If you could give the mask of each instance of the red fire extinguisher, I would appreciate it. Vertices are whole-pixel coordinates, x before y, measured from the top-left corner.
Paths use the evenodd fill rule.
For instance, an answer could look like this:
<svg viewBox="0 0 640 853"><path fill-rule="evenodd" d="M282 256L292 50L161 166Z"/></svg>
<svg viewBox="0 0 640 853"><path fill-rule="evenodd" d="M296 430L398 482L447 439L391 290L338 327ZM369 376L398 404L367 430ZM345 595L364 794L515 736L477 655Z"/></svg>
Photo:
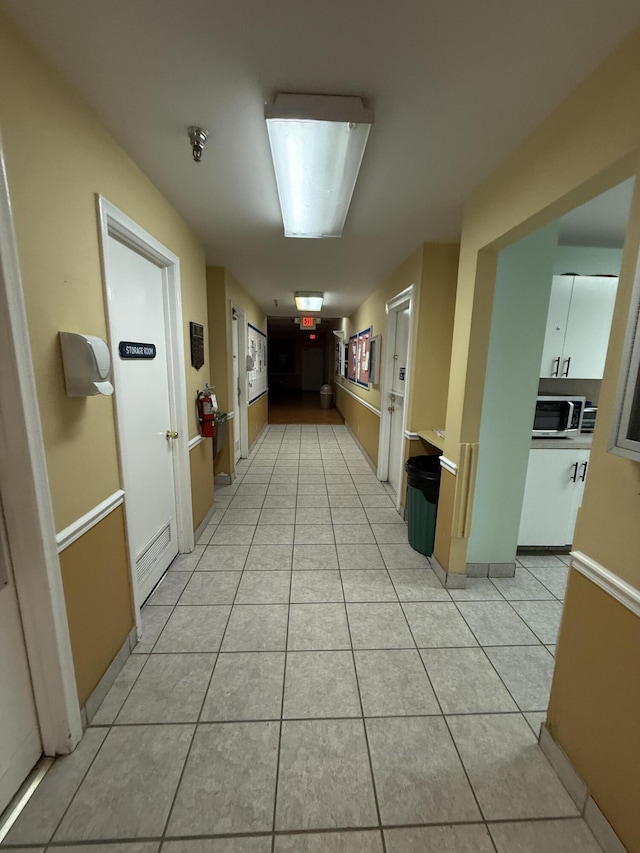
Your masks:
<svg viewBox="0 0 640 853"><path fill-rule="evenodd" d="M215 437L216 428L215 425L215 412L212 399L212 390L207 385L204 391L197 391L197 408L200 425L201 435L204 437Z"/></svg>

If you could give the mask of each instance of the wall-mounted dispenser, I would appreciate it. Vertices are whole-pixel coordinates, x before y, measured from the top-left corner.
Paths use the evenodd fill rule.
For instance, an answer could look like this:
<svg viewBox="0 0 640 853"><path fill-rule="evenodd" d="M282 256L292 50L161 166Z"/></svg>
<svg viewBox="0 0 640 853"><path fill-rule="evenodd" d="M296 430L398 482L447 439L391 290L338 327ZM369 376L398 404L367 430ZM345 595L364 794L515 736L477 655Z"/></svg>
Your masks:
<svg viewBox="0 0 640 853"><path fill-rule="evenodd" d="M111 356L107 345L100 337L68 332L59 332L67 392L68 397L89 396L100 394L109 395L113 393L113 386L108 380L111 368Z"/></svg>

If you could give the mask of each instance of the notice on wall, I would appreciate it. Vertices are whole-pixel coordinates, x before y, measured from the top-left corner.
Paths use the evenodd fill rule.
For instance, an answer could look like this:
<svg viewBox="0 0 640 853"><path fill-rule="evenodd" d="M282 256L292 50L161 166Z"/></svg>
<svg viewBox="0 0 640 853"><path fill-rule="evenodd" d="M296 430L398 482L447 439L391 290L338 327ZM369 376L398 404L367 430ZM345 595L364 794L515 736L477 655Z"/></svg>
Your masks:
<svg viewBox="0 0 640 853"><path fill-rule="evenodd" d="M369 384L370 358L370 349L371 327L359 333L357 337L358 343L357 365L356 380L358 384L368 388Z"/></svg>
<svg viewBox="0 0 640 853"><path fill-rule="evenodd" d="M349 344L348 373L348 379L353 382L356 382L357 366L358 336L356 335L350 337Z"/></svg>
<svg viewBox="0 0 640 853"><path fill-rule="evenodd" d="M249 405L268 391L267 352L267 336L260 330L249 323L247 327L247 376Z"/></svg>

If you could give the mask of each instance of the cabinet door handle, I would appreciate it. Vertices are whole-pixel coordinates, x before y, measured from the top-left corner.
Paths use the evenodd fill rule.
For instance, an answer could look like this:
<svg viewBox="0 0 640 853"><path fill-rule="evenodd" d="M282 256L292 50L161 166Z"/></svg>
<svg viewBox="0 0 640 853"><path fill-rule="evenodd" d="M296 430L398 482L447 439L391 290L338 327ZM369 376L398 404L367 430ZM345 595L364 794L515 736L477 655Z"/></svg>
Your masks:
<svg viewBox="0 0 640 853"><path fill-rule="evenodd" d="M580 463L576 462L571 466L573 470L573 474L570 478L573 483L577 482L578 468L579 464Z"/></svg>
<svg viewBox="0 0 640 853"><path fill-rule="evenodd" d="M567 378L569 374L569 370L571 358L570 356L569 358L565 359L565 364L566 366L561 375L562 376Z"/></svg>
<svg viewBox="0 0 640 853"><path fill-rule="evenodd" d="M588 463L587 461L586 461L582 463L582 472L580 478L581 481L584 482L586 478L586 475Z"/></svg>
<svg viewBox="0 0 640 853"><path fill-rule="evenodd" d="M561 357L557 357L557 358L553 360L553 367L551 372L551 376L554 377L558 377L560 366Z"/></svg>

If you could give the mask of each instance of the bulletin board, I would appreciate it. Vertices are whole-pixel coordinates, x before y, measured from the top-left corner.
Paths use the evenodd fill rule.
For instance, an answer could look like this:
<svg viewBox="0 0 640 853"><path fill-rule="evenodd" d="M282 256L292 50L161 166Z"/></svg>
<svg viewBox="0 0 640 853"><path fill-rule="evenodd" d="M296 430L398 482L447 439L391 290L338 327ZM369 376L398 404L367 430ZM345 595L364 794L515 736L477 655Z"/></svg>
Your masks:
<svg viewBox="0 0 640 853"><path fill-rule="evenodd" d="M249 405L268 392L267 351L267 336L260 330L249 323L247 327L247 376Z"/></svg>
<svg viewBox="0 0 640 853"><path fill-rule="evenodd" d="M359 336L355 335L350 337L349 344L348 369L347 378L354 383L356 381L357 363L358 337Z"/></svg>
<svg viewBox="0 0 640 853"><path fill-rule="evenodd" d="M358 344L357 349L356 380L357 384L368 388L369 384L370 360L370 349L371 327L359 333L357 337Z"/></svg>

